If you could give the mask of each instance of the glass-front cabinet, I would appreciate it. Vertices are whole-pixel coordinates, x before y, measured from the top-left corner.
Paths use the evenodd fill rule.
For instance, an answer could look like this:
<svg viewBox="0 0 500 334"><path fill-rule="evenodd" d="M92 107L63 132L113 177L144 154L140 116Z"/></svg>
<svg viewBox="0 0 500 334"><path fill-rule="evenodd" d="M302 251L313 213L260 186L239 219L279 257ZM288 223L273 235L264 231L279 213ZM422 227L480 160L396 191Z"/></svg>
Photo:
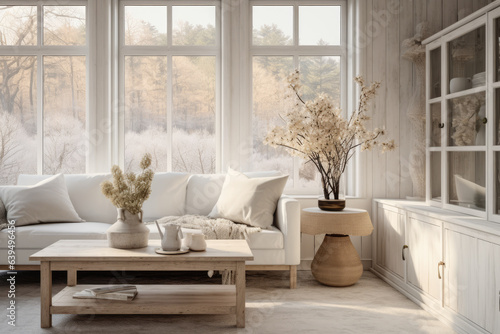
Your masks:
<svg viewBox="0 0 500 334"><path fill-rule="evenodd" d="M500 9L498 7L480 16L469 17L433 36L425 40L426 50L426 160L427 190L426 199L429 204L474 215L500 223Z"/></svg>

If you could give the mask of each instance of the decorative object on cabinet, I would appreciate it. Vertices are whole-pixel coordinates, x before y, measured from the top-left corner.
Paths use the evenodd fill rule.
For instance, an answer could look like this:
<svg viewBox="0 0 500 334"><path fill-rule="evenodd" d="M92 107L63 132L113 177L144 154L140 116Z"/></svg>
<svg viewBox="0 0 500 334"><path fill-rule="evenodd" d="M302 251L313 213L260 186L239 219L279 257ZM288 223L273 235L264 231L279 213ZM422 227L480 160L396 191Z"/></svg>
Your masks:
<svg viewBox="0 0 500 334"><path fill-rule="evenodd" d="M484 209L485 205L486 189L483 187L458 175L454 175L455 184L458 201L459 205L467 207L472 208L476 207Z"/></svg>
<svg viewBox="0 0 500 334"><path fill-rule="evenodd" d="M453 93L472 88L472 82L470 78L460 77L455 77L450 80L450 93Z"/></svg>
<svg viewBox="0 0 500 334"><path fill-rule="evenodd" d="M407 48L402 57L407 59L414 63L416 70L416 82L413 88L413 93L408 103L408 108L406 113L411 123L411 140L412 146L410 154L409 173L412 180L413 188L413 195L418 198L424 198L425 194L425 48L422 44L423 40L428 37L428 27L427 22L420 22L416 28L416 34L412 37L403 41L403 47ZM440 82L434 84L440 89Z"/></svg>
<svg viewBox="0 0 500 334"><path fill-rule="evenodd" d="M281 117L286 125L274 127L265 138L264 143L274 147L283 146L289 153L314 164L321 176L324 199L320 204L331 199L341 202L320 208L327 210L342 210L346 201L340 198L341 180L349 161L354 155L358 146L363 150L369 150L376 146L380 147L382 152L396 148L393 140L384 141L380 138L385 135L385 130L376 128L372 132L366 128L366 123L370 118L367 114L370 100L375 96L380 83L376 82L366 87L363 77L357 77L353 79L360 85L360 94L357 108L347 118L329 95L321 93L313 101L304 101L300 94L299 71L297 70L288 76L287 81L292 94L287 97L295 99L294 108Z"/></svg>
<svg viewBox="0 0 500 334"><path fill-rule="evenodd" d="M484 118L484 93L479 93L477 94L469 95L451 100L452 104L451 116L452 120L451 137L454 143L449 143L456 146L477 145L477 136L484 126L483 122ZM481 109L483 106L483 113L482 118L479 113Z"/></svg>

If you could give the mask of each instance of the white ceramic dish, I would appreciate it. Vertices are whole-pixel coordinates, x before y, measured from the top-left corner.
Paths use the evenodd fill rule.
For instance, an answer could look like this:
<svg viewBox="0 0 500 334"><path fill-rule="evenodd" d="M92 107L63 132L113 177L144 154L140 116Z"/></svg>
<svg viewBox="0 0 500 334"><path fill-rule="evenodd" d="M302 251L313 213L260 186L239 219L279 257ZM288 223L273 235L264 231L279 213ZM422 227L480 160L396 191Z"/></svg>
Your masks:
<svg viewBox="0 0 500 334"><path fill-rule="evenodd" d="M191 250L187 249L182 249L175 251L165 251L161 248L156 248L155 251L157 254L166 255L175 255L188 253Z"/></svg>

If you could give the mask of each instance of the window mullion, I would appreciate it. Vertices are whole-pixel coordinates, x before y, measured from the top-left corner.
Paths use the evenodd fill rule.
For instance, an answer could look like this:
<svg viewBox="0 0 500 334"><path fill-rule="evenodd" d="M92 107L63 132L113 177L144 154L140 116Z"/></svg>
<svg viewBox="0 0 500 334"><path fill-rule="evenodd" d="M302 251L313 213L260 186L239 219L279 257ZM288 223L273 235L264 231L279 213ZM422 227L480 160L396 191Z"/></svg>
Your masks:
<svg viewBox="0 0 500 334"><path fill-rule="evenodd" d="M166 91L167 97L167 136L168 140L167 147L167 171L172 171L173 162L172 164L173 156L173 95L172 97L173 88L172 90L173 85L172 81L173 69L173 57L169 55L167 58L167 93Z"/></svg>
<svg viewBox="0 0 500 334"><path fill-rule="evenodd" d="M43 174L44 146L44 133L43 110L43 57L41 52L39 51L37 55L37 115L37 174ZM39 48L42 44L43 36L43 11L42 13L43 8L41 4L37 4L37 45Z"/></svg>
<svg viewBox="0 0 500 334"><path fill-rule="evenodd" d="M173 83L172 79L173 75L173 58L170 53L167 57L167 93L166 91L167 99L167 109L166 114L167 124L166 123L167 131L167 136L168 140L167 147L167 171L173 171L173 93ZM170 48L172 46L173 34L172 9L172 5L167 5L167 48Z"/></svg>

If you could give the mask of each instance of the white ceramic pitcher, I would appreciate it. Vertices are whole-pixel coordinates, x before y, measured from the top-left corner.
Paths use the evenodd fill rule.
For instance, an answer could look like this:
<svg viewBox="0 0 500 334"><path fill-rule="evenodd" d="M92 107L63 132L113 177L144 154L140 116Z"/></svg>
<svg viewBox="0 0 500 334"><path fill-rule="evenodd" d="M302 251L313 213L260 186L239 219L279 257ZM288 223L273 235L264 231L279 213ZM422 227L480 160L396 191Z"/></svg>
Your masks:
<svg viewBox="0 0 500 334"><path fill-rule="evenodd" d="M164 232L163 234L157 221L155 221L161 238L161 246L164 251L175 251L180 250L181 246L181 240L183 236L181 228L178 224L170 223L164 225Z"/></svg>

